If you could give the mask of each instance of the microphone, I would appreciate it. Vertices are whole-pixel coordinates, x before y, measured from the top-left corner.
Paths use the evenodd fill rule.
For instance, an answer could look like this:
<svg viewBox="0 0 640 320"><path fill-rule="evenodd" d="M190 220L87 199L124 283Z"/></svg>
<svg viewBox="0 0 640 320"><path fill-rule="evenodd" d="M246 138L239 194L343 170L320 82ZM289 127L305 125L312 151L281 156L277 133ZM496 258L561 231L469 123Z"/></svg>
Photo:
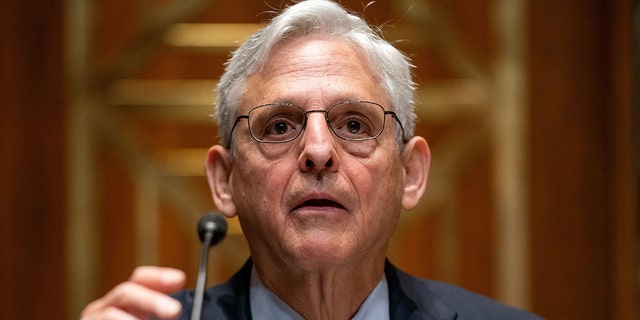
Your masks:
<svg viewBox="0 0 640 320"><path fill-rule="evenodd" d="M199 237L204 246L207 248L214 246L218 243L225 237L227 230L227 224L225 218L219 214L215 213L210 213L201 217L198 224L198 231ZM209 232L211 235L210 243L208 245L205 243L206 237Z"/></svg>
<svg viewBox="0 0 640 320"><path fill-rule="evenodd" d="M203 244L201 254L197 281L193 305L192 309L191 320L199 320L201 314L204 291L207 275L208 254L209 248L217 244L225 237L227 230L227 224L225 218L219 214L214 213L210 213L202 216L198 223L198 235Z"/></svg>

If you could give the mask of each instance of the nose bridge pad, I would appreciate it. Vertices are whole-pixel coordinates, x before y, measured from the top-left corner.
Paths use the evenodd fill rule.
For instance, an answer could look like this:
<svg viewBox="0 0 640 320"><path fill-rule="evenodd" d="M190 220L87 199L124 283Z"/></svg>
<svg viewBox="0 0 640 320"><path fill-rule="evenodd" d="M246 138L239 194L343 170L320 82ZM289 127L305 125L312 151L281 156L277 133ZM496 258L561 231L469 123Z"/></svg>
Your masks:
<svg viewBox="0 0 640 320"><path fill-rule="evenodd" d="M322 116L326 124L329 125L329 121L328 112L327 110L323 110L317 109L318 110L313 109L315 110L310 110L305 112L305 121L308 122L308 119L310 115L314 113L318 113L322 114Z"/></svg>
<svg viewBox="0 0 640 320"><path fill-rule="evenodd" d="M304 128L304 132L301 134L306 134L310 131L314 131L313 130L309 130L310 125L309 127L310 122L309 118L312 113L322 113L322 117L324 125L326 129L331 137L333 137L334 133L332 128L331 127L329 120L327 111L323 110L308 110L310 111L306 111L305 118Z"/></svg>

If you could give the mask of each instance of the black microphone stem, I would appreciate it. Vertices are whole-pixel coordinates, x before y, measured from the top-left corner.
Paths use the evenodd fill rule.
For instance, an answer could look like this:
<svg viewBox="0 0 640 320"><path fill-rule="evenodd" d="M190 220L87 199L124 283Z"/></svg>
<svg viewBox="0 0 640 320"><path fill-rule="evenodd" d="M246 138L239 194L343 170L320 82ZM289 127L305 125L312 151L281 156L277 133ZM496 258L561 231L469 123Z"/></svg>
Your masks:
<svg viewBox="0 0 640 320"><path fill-rule="evenodd" d="M198 276L197 280L194 300L192 312L191 316L191 320L200 320L201 313L203 300L204 290L206 283L207 274L208 258L208 254L213 234L213 230L208 230L204 236L201 254Z"/></svg>
<svg viewBox="0 0 640 320"><path fill-rule="evenodd" d="M200 320L202 310L204 290L205 288L207 276L208 254L210 247L218 243L225 237L227 230L227 223L223 216L216 214L206 214L199 220L198 227L198 235L203 244L201 254L198 275L191 316L191 320Z"/></svg>

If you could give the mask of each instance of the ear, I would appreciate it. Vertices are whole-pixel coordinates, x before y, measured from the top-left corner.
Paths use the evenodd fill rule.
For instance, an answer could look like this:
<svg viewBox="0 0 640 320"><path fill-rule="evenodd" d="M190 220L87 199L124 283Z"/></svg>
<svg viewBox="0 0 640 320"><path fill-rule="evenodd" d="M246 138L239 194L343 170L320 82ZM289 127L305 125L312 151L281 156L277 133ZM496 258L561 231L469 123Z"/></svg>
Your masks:
<svg viewBox="0 0 640 320"><path fill-rule="evenodd" d="M402 159L405 171L405 182L402 203L402 207L406 210L414 208L418 203L426 189L428 176L430 165L430 152L428 144L424 138L417 136L405 144L402 155Z"/></svg>
<svg viewBox="0 0 640 320"><path fill-rule="evenodd" d="M205 162L206 175L214 203L218 210L224 215L229 218L236 216L236 208L233 197L233 192L230 181L231 181L231 172L233 164L228 150L218 144L209 149L208 155Z"/></svg>

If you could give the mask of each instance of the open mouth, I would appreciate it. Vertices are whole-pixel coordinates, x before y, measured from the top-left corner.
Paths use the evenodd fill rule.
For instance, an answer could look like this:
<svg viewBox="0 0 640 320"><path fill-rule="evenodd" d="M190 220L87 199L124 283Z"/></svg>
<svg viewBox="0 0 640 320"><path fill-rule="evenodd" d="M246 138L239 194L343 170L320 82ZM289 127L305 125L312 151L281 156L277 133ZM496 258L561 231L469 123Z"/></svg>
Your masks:
<svg viewBox="0 0 640 320"><path fill-rule="evenodd" d="M344 209L344 207L339 203L335 201L327 199L310 199L297 206L297 207L293 210L307 207L308 209L309 207L328 208L326 207Z"/></svg>

